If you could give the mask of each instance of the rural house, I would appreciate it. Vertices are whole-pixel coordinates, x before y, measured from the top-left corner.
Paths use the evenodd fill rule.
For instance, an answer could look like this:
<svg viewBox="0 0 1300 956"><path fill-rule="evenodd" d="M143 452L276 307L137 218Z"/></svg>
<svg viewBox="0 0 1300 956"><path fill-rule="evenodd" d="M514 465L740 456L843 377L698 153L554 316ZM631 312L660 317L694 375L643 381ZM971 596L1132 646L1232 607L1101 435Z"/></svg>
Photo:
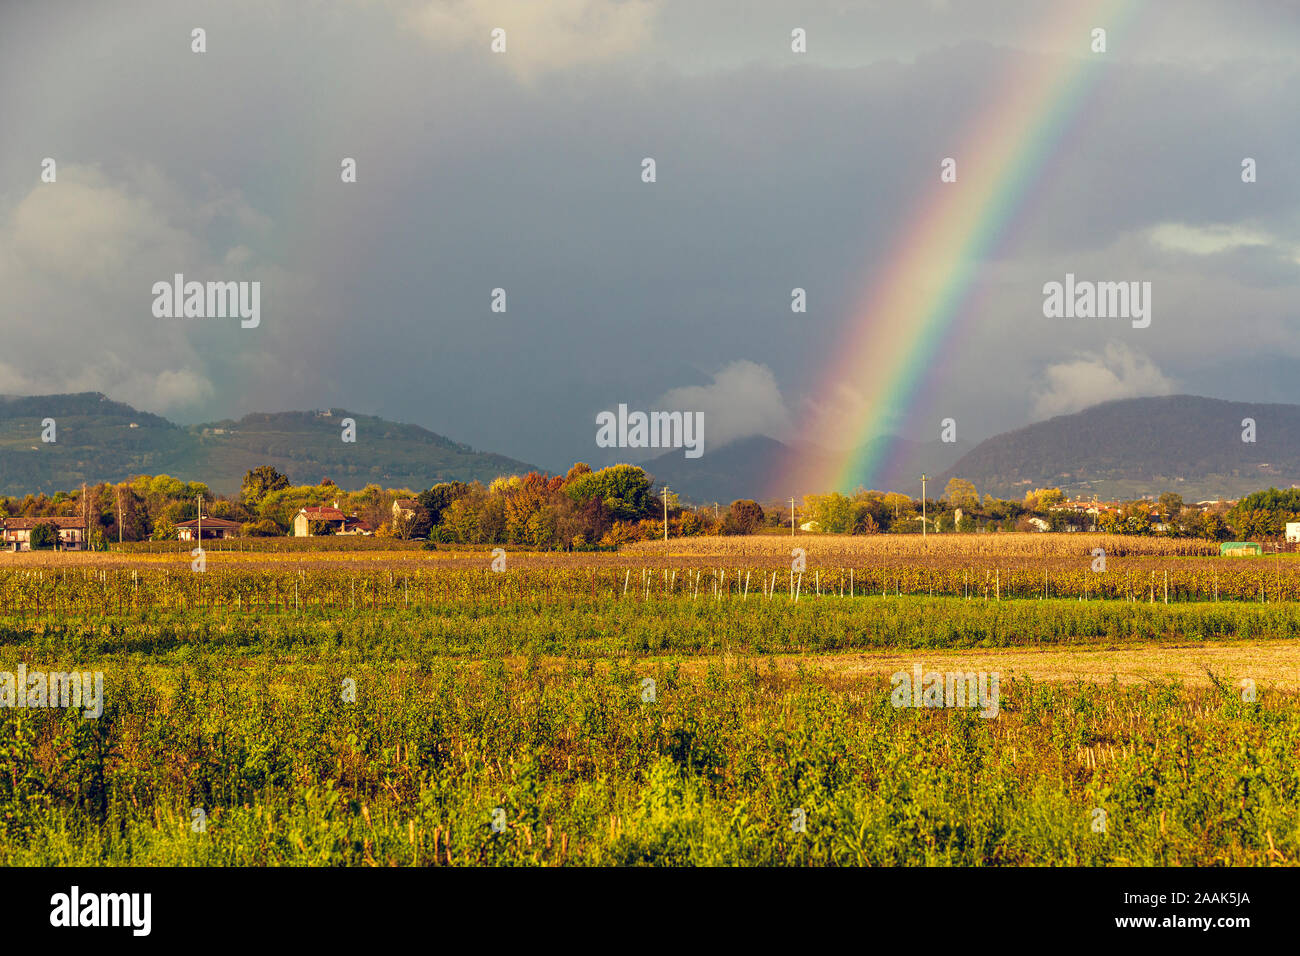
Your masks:
<svg viewBox="0 0 1300 956"><path fill-rule="evenodd" d="M332 526L334 535L368 535L372 533L371 525L354 515L345 515L338 507L337 500L333 506L312 506L301 508L293 520L293 535L297 537L305 537L311 534L310 528L313 522L323 522Z"/></svg>
<svg viewBox="0 0 1300 956"><path fill-rule="evenodd" d="M205 516L201 520L203 539L221 539L239 537L242 525L238 522ZM189 541L196 540L199 532L200 520L194 519L176 525L178 540L183 541Z"/></svg>
<svg viewBox="0 0 1300 956"><path fill-rule="evenodd" d="M77 516L66 517L21 517L0 519L0 538L5 549L20 551L30 550L30 533L37 524L50 524L58 530L58 547L67 550L80 550L85 547L84 530L84 518Z"/></svg>

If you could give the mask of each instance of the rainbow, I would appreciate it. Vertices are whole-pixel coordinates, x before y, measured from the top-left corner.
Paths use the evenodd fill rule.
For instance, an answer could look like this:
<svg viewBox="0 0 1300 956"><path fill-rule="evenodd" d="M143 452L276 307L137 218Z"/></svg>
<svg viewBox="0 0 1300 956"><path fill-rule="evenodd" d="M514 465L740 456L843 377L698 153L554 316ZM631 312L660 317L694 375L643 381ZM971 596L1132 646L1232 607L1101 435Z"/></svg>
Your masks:
<svg viewBox="0 0 1300 956"><path fill-rule="evenodd" d="M894 253L873 272L872 280L850 317L849 330L810 407L821 417L851 392L856 409L848 427L855 446L797 474L786 475L787 487L817 492L872 487L890 460L890 443L875 441L905 419L923 385L940 346L946 341L957 319L970 309L971 289L982 265L991 258L1043 174L1084 102L1107 68L1101 57L1087 54L1093 27L1106 28L1108 49L1136 11L1139 0L1099 0L1095 2L1052 3L1044 36L1078 37L1080 56L1035 55L1032 69L1009 71L991 108L974 118L949 154L957 161L957 182L941 183L938 159L925 175L934 177L924 205L908 218L908 224L893 245Z"/></svg>

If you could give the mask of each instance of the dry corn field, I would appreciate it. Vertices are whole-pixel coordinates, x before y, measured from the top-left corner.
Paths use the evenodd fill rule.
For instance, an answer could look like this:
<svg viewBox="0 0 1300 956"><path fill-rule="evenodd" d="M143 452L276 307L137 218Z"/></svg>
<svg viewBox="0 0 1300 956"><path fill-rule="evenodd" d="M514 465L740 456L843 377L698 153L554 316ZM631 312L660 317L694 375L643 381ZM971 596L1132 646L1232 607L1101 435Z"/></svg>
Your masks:
<svg viewBox="0 0 1300 956"><path fill-rule="evenodd" d="M1104 549L1108 556L1206 556L1219 554L1219 544L1208 540L1162 538L1099 534L996 533L992 534L894 535L763 535L726 537L716 536L640 542L623 546L621 553L632 555L663 555L666 550L677 557L730 556L753 558L783 558L788 561L792 548L802 548L826 562L916 560L950 560L958 558L1090 558L1094 549Z"/></svg>
<svg viewBox="0 0 1300 956"><path fill-rule="evenodd" d="M206 550L204 574L193 573L188 545L98 553L0 553L0 610L26 614L227 606L230 610L309 607L407 607L466 599L489 604L564 599L574 602L689 599L806 601L811 599L923 595L985 601L1056 598L1158 603L1242 601L1273 603L1300 600L1300 558L1290 553L1254 558L1218 557L1218 545L1209 541L1078 534L917 535L700 537L627 545L616 552L538 552L462 547L345 550L336 545L316 550L300 547L287 551L241 550L241 541L215 542Z"/></svg>

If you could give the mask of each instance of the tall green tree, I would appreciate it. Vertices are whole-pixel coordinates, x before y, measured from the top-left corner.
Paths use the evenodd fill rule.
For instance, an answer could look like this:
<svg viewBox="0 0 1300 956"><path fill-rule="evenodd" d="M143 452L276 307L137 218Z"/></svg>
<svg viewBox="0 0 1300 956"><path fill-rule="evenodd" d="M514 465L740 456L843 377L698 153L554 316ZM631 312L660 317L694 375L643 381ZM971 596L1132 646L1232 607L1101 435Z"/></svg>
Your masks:
<svg viewBox="0 0 1300 956"><path fill-rule="evenodd" d="M436 484L426 491L420 493L417 497L417 501L428 517L429 524L436 525L441 523L444 511L457 499L465 496L470 491L470 486L464 482L453 481Z"/></svg>
<svg viewBox="0 0 1300 956"><path fill-rule="evenodd" d="M40 522L34 525L29 534L29 547L33 550L43 549L53 547L58 539L58 531L55 525L51 523Z"/></svg>
<svg viewBox="0 0 1300 956"><path fill-rule="evenodd" d="M646 517L653 517L655 501L651 492L651 478L641 467L625 464L620 464L576 476L564 486L565 493L577 504L584 505L593 499L600 500L611 517L616 520L633 521Z"/></svg>
<svg viewBox="0 0 1300 956"><path fill-rule="evenodd" d="M246 504L256 507L270 493L289 487L290 483L289 478L270 465L262 465L247 472L241 485L241 495Z"/></svg>
<svg viewBox="0 0 1300 956"><path fill-rule="evenodd" d="M803 513L810 516L812 521L816 522L819 531L827 533L844 534L852 530L853 514L853 503L851 499L837 491L826 495L805 495Z"/></svg>

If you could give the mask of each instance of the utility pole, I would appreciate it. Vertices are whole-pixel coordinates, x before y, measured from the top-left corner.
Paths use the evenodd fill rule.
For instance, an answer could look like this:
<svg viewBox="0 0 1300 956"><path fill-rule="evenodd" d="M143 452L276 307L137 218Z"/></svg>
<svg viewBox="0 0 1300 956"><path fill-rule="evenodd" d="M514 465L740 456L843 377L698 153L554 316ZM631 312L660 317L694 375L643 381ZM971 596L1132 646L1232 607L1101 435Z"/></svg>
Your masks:
<svg viewBox="0 0 1300 956"><path fill-rule="evenodd" d="M795 500L792 496L790 499L791 511L791 525L792 537L795 537Z"/></svg>
<svg viewBox="0 0 1300 956"><path fill-rule="evenodd" d="M123 521L121 497L121 490L120 486L116 488L117 512L117 522L119 530L119 544L123 543Z"/></svg>
<svg viewBox="0 0 1300 956"><path fill-rule="evenodd" d="M666 484L662 491L664 511L664 539L666 546L668 541L668 499L669 489Z"/></svg>
<svg viewBox="0 0 1300 956"><path fill-rule="evenodd" d="M203 498L201 494L196 497L198 505L198 515L197 534L199 543L199 547L201 550L202 532L202 510Z"/></svg>
<svg viewBox="0 0 1300 956"><path fill-rule="evenodd" d="M921 477L922 485L922 501L923 513L922 517L923 525L923 540L926 536L927 526L926 517L926 486L927 476L923 473Z"/></svg>
<svg viewBox="0 0 1300 956"><path fill-rule="evenodd" d="M86 497L86 485L83 481L82 496L83 537L82 544L83 549L88 547L88 513Z"/></svg>

